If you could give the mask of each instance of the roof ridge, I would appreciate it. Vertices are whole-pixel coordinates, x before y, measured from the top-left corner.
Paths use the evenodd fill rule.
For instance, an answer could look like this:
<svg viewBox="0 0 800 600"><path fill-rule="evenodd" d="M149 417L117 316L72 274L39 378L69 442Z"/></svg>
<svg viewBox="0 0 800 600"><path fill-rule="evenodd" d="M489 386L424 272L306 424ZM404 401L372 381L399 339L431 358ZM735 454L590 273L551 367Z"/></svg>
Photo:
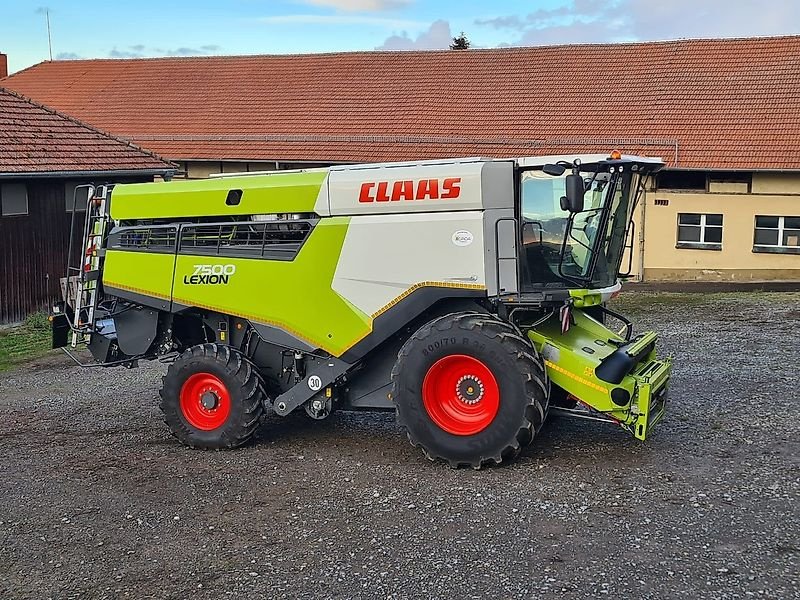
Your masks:
<svg viewBox="0 0 800 600"><path fill-rule="evenodd" d="M45 60L31 65L13 73L9 73L4 77L0 78L0 82L4 81L15 75L23 73L33 69L45 63L50 62L54 62Z"/></svg>
<svg viewBox="0 0 800 600"><path fill-rule="evenodd" d="M115 63L149 62L162 61L197 61L227 59L270 58L354 56L363 55L396 55L451 54L456 51L448 49L372 50L357 50L322 52L288 53L221 54L209 55L136 57L126 58L104 57L42 61L8 75L3 81L45 64L66 63L90 63L94 62ZM781 35L681 38L655 40L610 42L590 42L555 44L503 46L484 48L470 48L466 54L501 52L516 52L548 49L614 47L682 45L700 42L714 42L731 43L747 41L761 41L794 40L800 42L800 34Z"/></svg>
<svg viewBox="0 0 800 600"><path fill-rule="evenodd" d="M60 117L77 125L130 147L139 152L173 167L179 166L150 150L145 149L135 144L130 141L100 129L55 109L51 108L32 99L7 88L0 86L0 93L6 93L45 111Z"/></svg>

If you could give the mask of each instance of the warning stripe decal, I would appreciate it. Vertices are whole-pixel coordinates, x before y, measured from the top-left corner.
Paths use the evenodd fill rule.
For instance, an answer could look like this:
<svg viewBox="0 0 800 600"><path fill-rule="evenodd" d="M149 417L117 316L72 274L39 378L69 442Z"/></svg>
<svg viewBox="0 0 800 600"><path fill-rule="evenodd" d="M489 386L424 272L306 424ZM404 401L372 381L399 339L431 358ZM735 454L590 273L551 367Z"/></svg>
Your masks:
<svg viewBox="0 0 800 600"><path fill-rule="evenodd" d="M545 360L545 365L549 368L591 388L604 393L609 393L608 389L596 383L581 377L548 360Z"/></svg>
<svg viewBox="0 0 800 600"><path fill-rule="evenodd" d="M416 290L425 287L435 287L444 288L463 289L486 290L486 286L481 284L474 284L447 282L433 282L429 281L415 284L374 313L370 316L374 319L390 309Z"/></svg>
<svg viewBox="0 0 800 600"><path fill-rule="evenodd" d="M164 295L151 291L125 285L103 279L104 286L137 293L143 295L154 297L168 301L172 301L170 295Z"/></svg>

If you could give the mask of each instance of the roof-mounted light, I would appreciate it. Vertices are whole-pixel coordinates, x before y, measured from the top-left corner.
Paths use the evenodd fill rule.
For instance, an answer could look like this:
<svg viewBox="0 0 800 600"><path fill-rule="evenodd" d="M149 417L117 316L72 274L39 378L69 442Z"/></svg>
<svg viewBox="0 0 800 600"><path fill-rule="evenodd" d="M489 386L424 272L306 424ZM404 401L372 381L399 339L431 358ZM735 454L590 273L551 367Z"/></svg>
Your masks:
<svg viewBox="0 0 800 600"><path fill-rule="evenodd" d="M613 160L621 160L622 156L621 152L617 150L613 150L610 154L610 159Z"/></svg>

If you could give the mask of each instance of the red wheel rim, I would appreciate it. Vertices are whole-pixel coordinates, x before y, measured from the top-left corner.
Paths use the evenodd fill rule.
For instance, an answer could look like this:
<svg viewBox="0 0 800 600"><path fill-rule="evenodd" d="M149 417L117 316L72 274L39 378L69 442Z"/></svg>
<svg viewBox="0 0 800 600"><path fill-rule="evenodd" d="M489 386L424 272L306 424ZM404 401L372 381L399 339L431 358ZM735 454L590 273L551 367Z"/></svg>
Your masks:
<svg viewBox="0 0 800 600"><path fill-rule="evenodd" d="M184 383L180 392L180 404L182 412L189 424L198 429L207 431L215 429L223 425L229 416L231 404L229 392L224 384L219 378L212 374L203 372L191 375Z"/></svg>
<svg viewBox="0 0 800 600"><path fill-rule="evenodd" d="M430 418L443 430L454 435L467 436L479 433L492 423L499 409L499 389L495 378L490 369L478 359L464 355L450 355L439 360L431 366L423 381L422 392L423 403Z"/></svg>

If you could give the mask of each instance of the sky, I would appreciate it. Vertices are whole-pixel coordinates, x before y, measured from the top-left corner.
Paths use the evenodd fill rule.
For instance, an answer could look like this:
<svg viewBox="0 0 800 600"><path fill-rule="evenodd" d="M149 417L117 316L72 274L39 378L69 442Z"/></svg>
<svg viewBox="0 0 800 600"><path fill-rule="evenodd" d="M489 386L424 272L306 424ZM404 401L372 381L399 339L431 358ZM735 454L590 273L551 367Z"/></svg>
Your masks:
<svg viewBox="0 0 800 600"><path fill-rule="evenodd" d="M453 36L464 30L474 47L487 47L594 42L621 42L703 37L735 37L800 34L800 0L340 0L0 0L0 51L7 54L11 73L49 58L45 12L50 14L53 59L280 53L309 53L381 49L385 50L446 49Z"/></svg>

